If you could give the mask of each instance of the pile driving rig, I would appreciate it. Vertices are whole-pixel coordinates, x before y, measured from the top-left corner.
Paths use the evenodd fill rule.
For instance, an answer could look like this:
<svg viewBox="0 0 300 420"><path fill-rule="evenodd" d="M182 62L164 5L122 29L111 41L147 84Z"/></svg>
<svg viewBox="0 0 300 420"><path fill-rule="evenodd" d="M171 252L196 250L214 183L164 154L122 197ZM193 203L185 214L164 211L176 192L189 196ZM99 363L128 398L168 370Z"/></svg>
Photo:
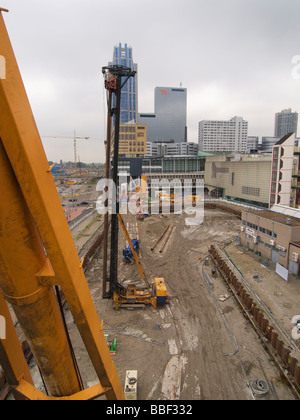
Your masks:
<svg viewBox="0 0 300 420"><path fill-rule="evenodd" d="M113 298L116 310L122 305L152 304L155 309L158 304L164 304L169 301L166 286L163 278L156 278L152 285L148 281L134 246L125 226L123 219L119 212L119 201L118 194L116 194L115 210L111 216L111 241L109 291L106 290L107 276L107 256L108 232L108 216L106 212L106 220L104 228L104 248L103 271L103 298ZM131 77L135 76L136 72L127 67L115 65L101 68L105 79L105 87L108 92L108 107L107 130L106 153L106 172L107 182L110 175L110 171L113 184L118 191L118 163L121 101L121 91L124 86ZM129 245L134 259L138 267L145 284L145 288L138 288L135 284L131 284L126 287L119 283L118 278L118 231L119 225L121 226ZM111 129L112 119L114 119L114 137L112 163L112 170L110 170L111 152ZM105 207L108 207L108 197L105 203ZM115 108L112 107L114 94ZM108 194L108 185L104 191Z"/></svg>

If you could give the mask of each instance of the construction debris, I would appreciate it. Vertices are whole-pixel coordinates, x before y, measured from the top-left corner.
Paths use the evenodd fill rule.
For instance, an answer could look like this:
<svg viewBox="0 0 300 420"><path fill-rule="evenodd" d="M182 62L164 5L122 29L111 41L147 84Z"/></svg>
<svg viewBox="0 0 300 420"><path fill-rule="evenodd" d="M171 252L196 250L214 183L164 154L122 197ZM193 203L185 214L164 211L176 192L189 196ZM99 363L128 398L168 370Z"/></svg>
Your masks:
<svg viewBox="0 0 300 420"><path fill-rule="evenodd" d="M163 244L160 250L158 251L161 253L162 253L169 239L174 228L173 224L169 229L167 235Z"/></svg>
<svg viewBox="0 0 300 420"><path fill-rule="evenodd" d="M117 346L117 336L116 338L115 336L113 340L109 340L109 336L108 334L104 334L109 350L112 355L114 355L116 354Z"/></svg>
<svg viewBox="0 0 300 420"><path fill-rule="evenodd" d="M219 301L223 302L227 300L230 296L227 294L223 295L220 295L218 299Z"/></svg>
<svg viewBox="0 0 300 420"><path fill-rule="evenodd" d="M124 391L126 401L127 400L137 400L137 371L135 370L131 371L126 371L125 384Z"/></svg>
<svg viewBox="0 0 300 420"><path fill-rule="evenodd" d="M169 228L170 225L168 225L163 231L156 242L155 243L151 248L152 252L155 249L158 244L162 239Z"/></svg>

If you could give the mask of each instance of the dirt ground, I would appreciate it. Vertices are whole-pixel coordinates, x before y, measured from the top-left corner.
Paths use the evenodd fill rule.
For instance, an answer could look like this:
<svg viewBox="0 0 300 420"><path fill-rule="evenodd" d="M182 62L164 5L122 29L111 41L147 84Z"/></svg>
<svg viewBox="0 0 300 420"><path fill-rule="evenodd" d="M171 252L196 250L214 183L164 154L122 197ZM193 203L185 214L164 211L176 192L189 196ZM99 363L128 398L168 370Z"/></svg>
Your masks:
<svg viewBox="0 0 300 420"><path fill-rule="evenodd" d="M207 255L210 244L214 243L224 245L239 235L240 221L233 216L214 210L206 210L204 224L193 227L185 225L185 215L169 215L167 219L159 215L153 215L141 222L131 215L123 216L132 238L138 236L141 243L140 259L149 280L153 281L155 277L164 277L171 300L169 304L156 310L151 305L141 309L130 310L122 308L115 312L112 300L102 300L102 252L98 254L86 273L92 296L100 318L104 320L104 332L108 334L110 339L117 337L117 351L113 358L122 383L124 383L126 370L138 370L138 400L250 400L258 398L251 388L253 381L266 379L274 385L277 394L270 392L263 399L274 399L293 400L294 395L281 377L278 369L265 353L250 324L244 317L231 294L224 302L217 299L229 293L222 279L211 277L211 267L200 260ZM67 310L67 320L79 366L85 385L90 386L98 381L72 319L71 314ZM126 243L124 235L120 230L119 280L125 284L130 281L143 285L136 265L122 265L122 250ZM288 284L279 280L273 292L278 294L277 306L282 302L292 306L289 316L298 308L299 302ZM258 272L259 262L254 268L255 260L232 246L227 248L249 278ZM160 245L152 252L152 246L168 224L174 224L174 229L164 251L159 253ZM261 268L263 281L256 285L267 288L266 269ZM285 298L279 293L284 289L292 292L290 298ZM272 307L274 299L267 303ZM209 277L204 276L204 270Z"/></svg>
<svg viewBox="0 0 300 420"><path fill-rule="evenodd" d="M233 240L226 250L255 290L272 311L280 323L291 336L291 317L300 312L299 285L295 279L289 284L274 274L272 267L264 268L254 257L233 245L240 231L240 221L235 216L215 210L206 210L203 224L199 226L185 226L186 215L169 215L166 219L160 215L153 215L140 222L132 214L123 217L133 240L136 236L140 241L140 259L148 279L152 282L155 277L164 277L170 297L170 303L155 310L152 306L131 310L122 308L117 311L113 308L113 300L102 299L102 251L100 250L85 273L100 320L104 320L103 329L110 339L117 337L117 353L112 356L122 383L124 384L126 370L138 370L138 400L236 400L273 399L294 400L294 396L274 363L263 349L249 322L245 318L220 276L213 278L211 272L212 264L206 265L203 259L208 253L209 246L214 243L223 246ZM66 304L66 320L85 388L99 382L69 310ZM136 265L123 265L122 260L122 250L127 243L121 229L119 235L119 281L125 284L131 282L144 286ZM160 245L152 252L151 247L168 224L175 225L164 251L159 253ZM276 394L272 389L267 395L258 397L251 388L254 380L267 380L274 385ZM43 389L37 368L32 361L30 366L37 386ZM259 275L259 282L253 280L253 275ZM225 296L225 300L218 300Z"/></svg>

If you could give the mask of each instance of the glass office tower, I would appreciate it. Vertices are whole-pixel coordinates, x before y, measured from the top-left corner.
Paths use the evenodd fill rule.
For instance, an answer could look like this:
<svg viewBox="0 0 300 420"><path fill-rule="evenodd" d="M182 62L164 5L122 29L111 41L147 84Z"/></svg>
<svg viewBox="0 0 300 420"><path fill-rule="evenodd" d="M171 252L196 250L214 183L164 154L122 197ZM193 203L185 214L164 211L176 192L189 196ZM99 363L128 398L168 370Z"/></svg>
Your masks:
<svg viewBox="0 0 300 420"><path fill-rule="evenodd" d="M155 107L154 113L139 113L139 123L147 125L148 142L171 142L178 143L187 141L187 88L155 87L154 97Z"/></svg>
<svg viewBox="0 0 300 420"><path fill-rule="evenodd" d="M138 92L137 73L134 77L130 77L129 79L123 88L121 94L121 111L120 120L121 124L125 124L129 122L137 123L138 103ZM123 47L121 43L114 47L113 61L112 65L120 65L128 67L137 72L137 65L133 61L132 48L127 46L127 44Z"/></svg>
<svg viewBox="0 0 300 420"><path fill-rule="evenodd" d="M298 113L296 112L292 112L291 108L289 108L275 114L275 132L274 137L281 138L287 134L294 133L297 137L298 117Z"/></svg>

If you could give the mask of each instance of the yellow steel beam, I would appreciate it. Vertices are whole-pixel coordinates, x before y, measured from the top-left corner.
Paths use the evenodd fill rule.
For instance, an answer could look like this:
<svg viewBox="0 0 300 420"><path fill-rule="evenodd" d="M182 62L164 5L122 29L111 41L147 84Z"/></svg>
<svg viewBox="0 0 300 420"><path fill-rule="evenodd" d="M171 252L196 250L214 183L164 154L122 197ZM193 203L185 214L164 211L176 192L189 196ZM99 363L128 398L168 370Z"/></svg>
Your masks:
<svg viewBox="0 0 300 420"><path fill-rule="evenodd" d="M10 313L9 309L1 291L0 292L0 314L5 318L5 339L0 339L0 358L2 367L14 393L14 397L17 399L23 399L23 397L14 392L14 386L17 386L21 380L25 380L33 386L33 381L16 332Z"/></svg>
<svg viewBox="0 0 300 420"><path fill-rule="evenodd" d="M129 245L137 265L141 275L146 284L149 288L151 287L145 273L139 258L136 252L132 243L132 241L127 230L122 217L120 214L117 214L118 219Z"/></svg>
<svg viewBox="0 0 300 420"><path fill-rule="evenodd" d="M53 289L47 282L42 283L40 279L51 278L54 274L50 264L46 257L40 237L6 154L4 147L0 138L0 179L4 180L1 190L0 218L1 222L0 237L0 287L5 298L11 305L30 344L51 395L58 396L72 394L81 390L81 386L66 335L62 318Z"/></svg>
<svg viewBox="0 0 300 420"><path fill-rule="evenodd" d="M91 387L67 397L56 397L48 396L36 388L30 383L23 379L22 379L16 387L15 386L14 393L17 395L19 395L20 399L25 399L39 401L41 400L46 401L70 401L74 400L79 401L93 400L103 395L108 392L108 389L103 388L99 383Z"/></svg>
<svg viewBox="0 0 300 420"><path fill-rule="evenodd" d="M0 13L0 55L5 57L6 67L6 78L0 80L0 136L7 155L33 220L37 228L55 276L46 276L47 285L59 285L62 289L68 304L102 386L111 389L106 392L107 399L125 399L121 383L107 345L98 315L96 311L64 213L48 163L47 158L35 122L2 15Z"/></svg>

